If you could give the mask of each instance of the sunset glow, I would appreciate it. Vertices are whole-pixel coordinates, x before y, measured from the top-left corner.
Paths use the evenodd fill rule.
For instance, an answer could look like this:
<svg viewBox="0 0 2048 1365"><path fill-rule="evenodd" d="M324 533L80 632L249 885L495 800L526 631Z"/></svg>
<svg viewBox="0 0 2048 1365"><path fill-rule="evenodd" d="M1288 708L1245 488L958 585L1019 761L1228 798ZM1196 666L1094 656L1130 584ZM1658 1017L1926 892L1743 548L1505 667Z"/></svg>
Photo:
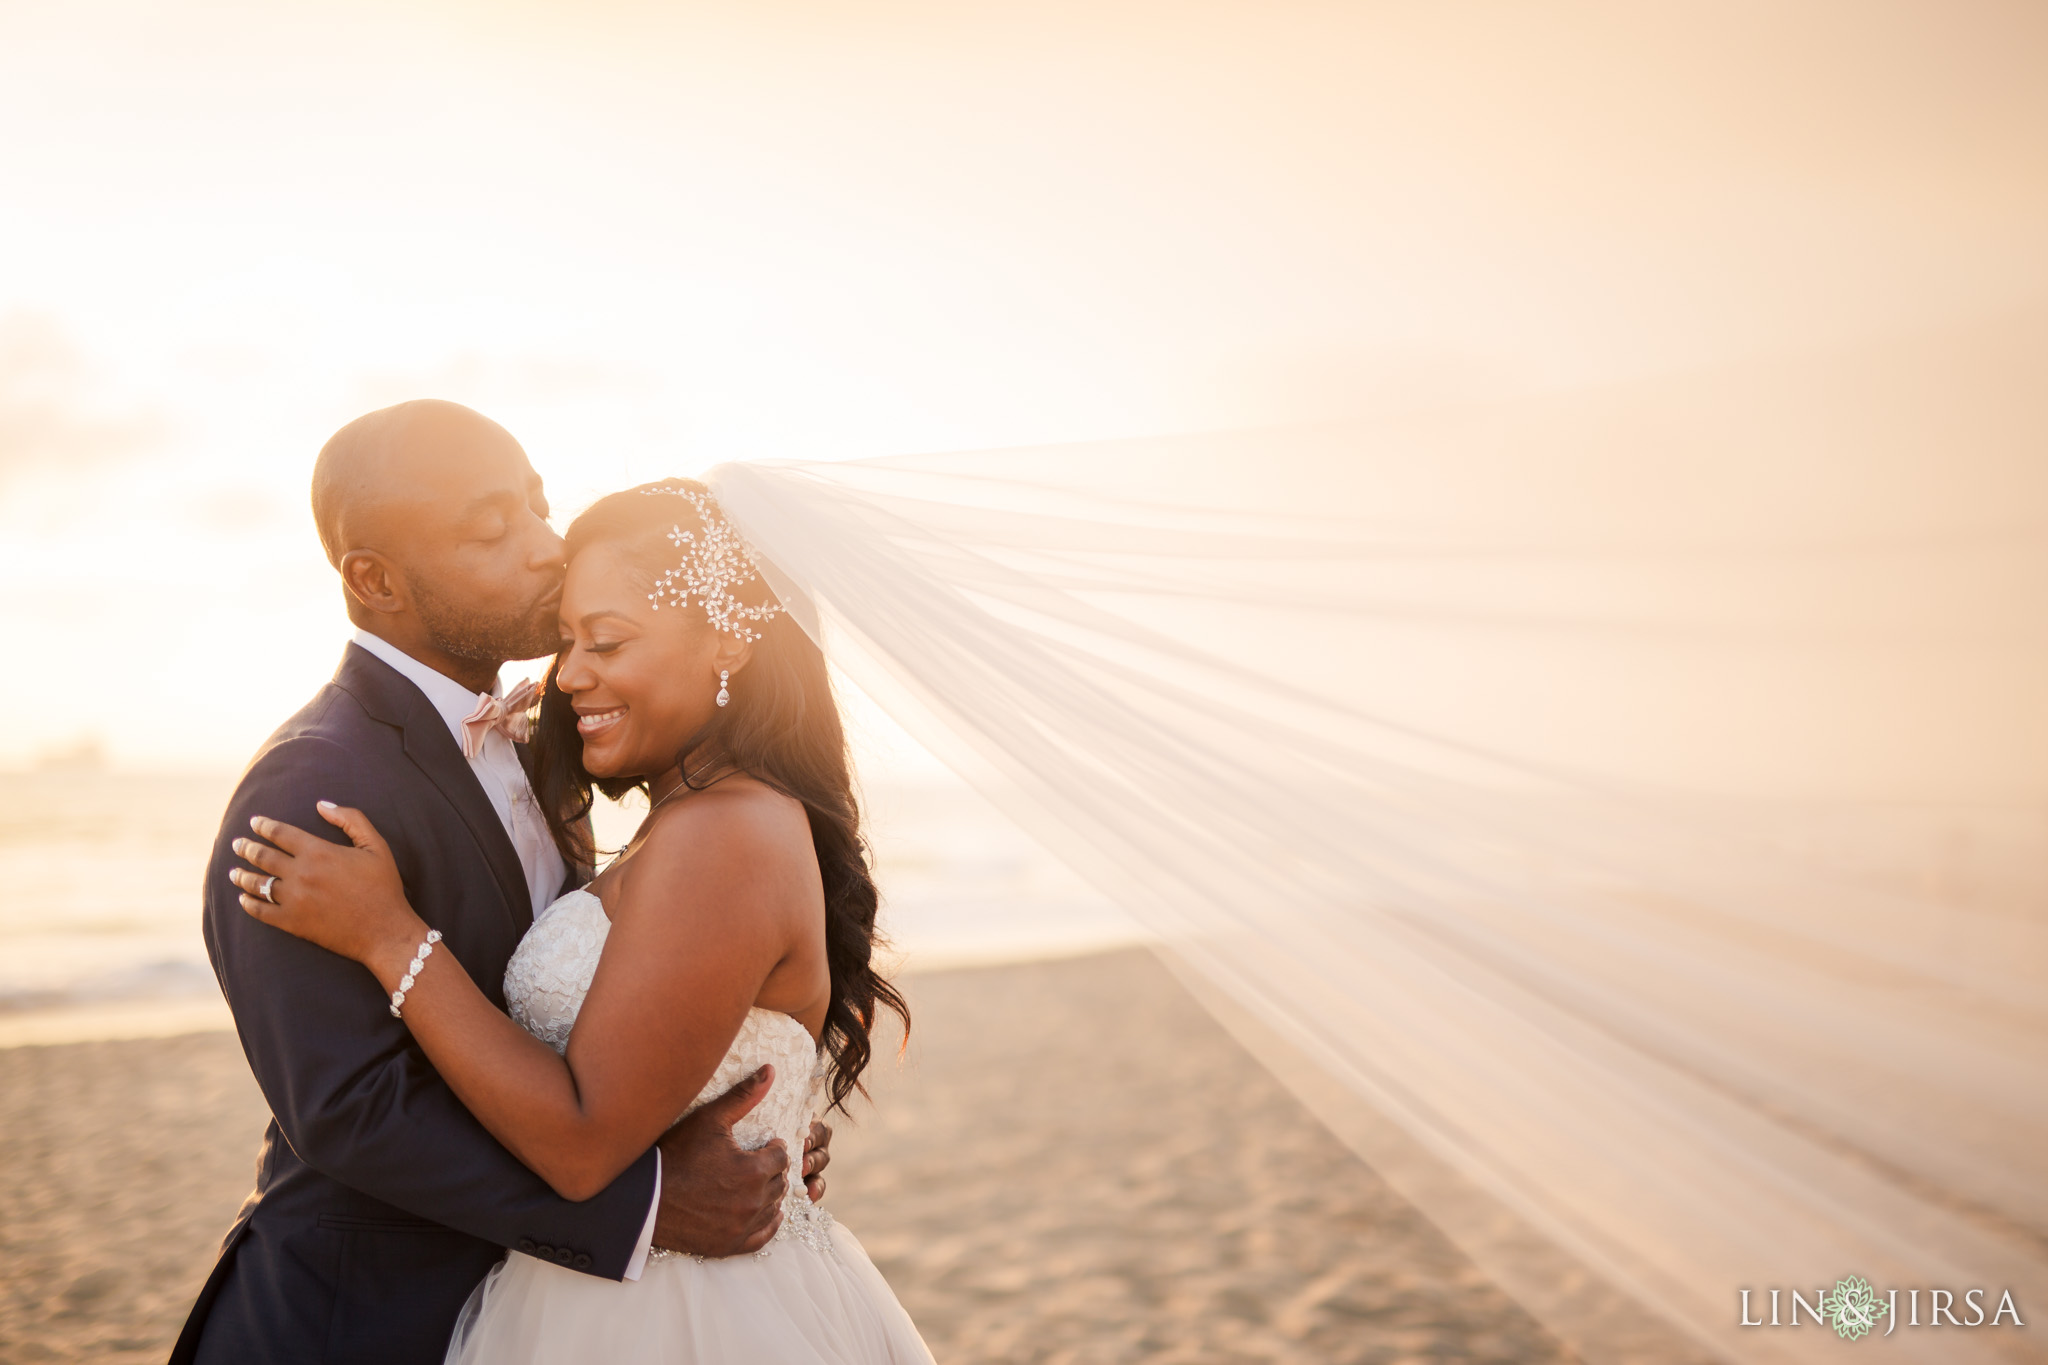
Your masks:
<svg viewBox="0 0 2048 1365"><path fill-rule="evenodd" d="M22 646L0 766L99 745L119 767L231 769L331 669L343 631L338 592L313 540L303 492L312 456L331 429L369 407L427 394L477 405L522 439L565 512L618 484L748 456L817 458L1059 441L1276 421L1599 380L2000 309L2048 290L2048 188L2013 168L2048 164L2039 8L1983 6L1967 24L1931 7L1672 12L1597 5L1452 11L1430 6L858 6L162 6L119 1L9 11L0 42L0 626Z"/></svg>

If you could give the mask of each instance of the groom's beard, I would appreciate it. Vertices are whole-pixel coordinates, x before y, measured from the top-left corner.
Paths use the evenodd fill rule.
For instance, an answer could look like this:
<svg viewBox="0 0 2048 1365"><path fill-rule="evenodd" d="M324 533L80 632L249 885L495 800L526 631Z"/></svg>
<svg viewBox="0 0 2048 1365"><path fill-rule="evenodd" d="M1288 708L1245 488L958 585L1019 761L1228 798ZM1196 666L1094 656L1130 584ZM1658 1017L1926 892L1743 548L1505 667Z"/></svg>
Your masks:
<svg viewBox="0 0 2048 1365"><path fill-rule="evenodd" d="M532 659L555 653L560 645L557 595L552 591L519 612L489 613L439 596L436 590L418 582L413 585L413 607L434 646L453 657L487 663Z"/></svg>

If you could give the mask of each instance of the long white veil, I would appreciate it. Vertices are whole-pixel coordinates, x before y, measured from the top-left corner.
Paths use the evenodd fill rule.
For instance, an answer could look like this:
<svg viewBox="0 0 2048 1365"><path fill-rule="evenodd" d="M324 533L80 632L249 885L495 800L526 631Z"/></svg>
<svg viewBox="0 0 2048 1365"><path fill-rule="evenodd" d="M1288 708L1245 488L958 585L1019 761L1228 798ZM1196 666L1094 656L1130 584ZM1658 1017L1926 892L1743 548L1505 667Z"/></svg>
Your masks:
<svg viewBox="0 0 2048 1365"><path fill-rule="evenodd" d="M2048 391L2048 319L2030 314L1856 354L1339 426L846 463L726 464L711 479L728 514L773 566L776 587L836 663L920 739L1140 919L1221 1016L1364 1154L1587 1359L1812 1359L1854 1347L1824 1327L1744 1327L1777 1314L1850 1276L1906 1291L2011 1290L2023 1316L2048 1310ZM2027 1359L2038 1331L1915 1328L1884 1317L1873 1330L1908 1360Z"/></svg>

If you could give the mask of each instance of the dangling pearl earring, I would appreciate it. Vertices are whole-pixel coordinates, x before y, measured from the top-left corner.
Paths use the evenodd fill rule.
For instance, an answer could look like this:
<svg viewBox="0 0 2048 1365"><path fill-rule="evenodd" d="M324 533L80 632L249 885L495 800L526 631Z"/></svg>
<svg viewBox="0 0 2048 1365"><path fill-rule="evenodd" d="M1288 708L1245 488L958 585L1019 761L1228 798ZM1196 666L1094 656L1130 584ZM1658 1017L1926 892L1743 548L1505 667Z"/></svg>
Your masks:
<svg viewBox="0 0 2048 1365"><path fill-rule="evenodd" d="M720 707L728 706L730 700L730 696L727 684L729 676L729 670L721 669L720 674L720 687L715 699L716 705Z"/></svg>

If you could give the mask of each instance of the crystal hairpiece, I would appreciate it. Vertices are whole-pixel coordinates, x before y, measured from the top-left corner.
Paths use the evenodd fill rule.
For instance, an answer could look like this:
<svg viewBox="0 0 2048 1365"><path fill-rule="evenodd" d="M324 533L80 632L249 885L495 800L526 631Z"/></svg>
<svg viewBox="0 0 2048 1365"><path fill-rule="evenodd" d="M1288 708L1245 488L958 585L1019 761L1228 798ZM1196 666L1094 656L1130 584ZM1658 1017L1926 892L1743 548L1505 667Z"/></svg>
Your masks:
<svg viewBox="0 0 2048 1365"><path fill-rule="evenodd" d="M698 514L701 530L694 532L675 526L667 536L684 554L682 562L656 580L655 591L648 595L654 607L688 608L693 598L702 608L710 625L749 643L762 637L750 623L764 623L783 610L778 602L750 605L734 597L734 590L760 578L754 552L725 517L712 496L686 487L663 484L642 490L647 496L670 495L686 499Z"/></svg>

